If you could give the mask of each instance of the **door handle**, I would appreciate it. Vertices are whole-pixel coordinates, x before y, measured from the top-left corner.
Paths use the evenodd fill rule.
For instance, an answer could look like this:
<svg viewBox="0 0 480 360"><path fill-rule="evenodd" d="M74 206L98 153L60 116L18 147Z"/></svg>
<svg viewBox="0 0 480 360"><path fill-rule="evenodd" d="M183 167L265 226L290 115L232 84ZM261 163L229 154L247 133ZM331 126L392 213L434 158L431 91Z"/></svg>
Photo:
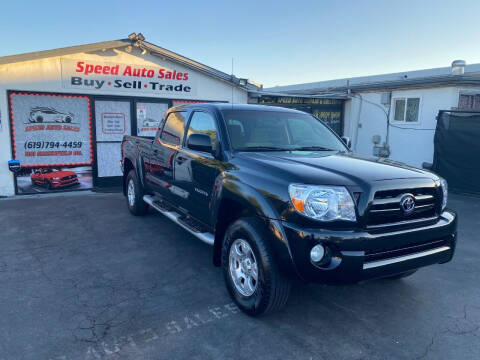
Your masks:
<svg viewBox="0 0 480 360"><path fill-rule="evenodd" d="M178 156L176 159L176 162L180 164L184 162L184 161L188 159L182 156Z"/></svg>

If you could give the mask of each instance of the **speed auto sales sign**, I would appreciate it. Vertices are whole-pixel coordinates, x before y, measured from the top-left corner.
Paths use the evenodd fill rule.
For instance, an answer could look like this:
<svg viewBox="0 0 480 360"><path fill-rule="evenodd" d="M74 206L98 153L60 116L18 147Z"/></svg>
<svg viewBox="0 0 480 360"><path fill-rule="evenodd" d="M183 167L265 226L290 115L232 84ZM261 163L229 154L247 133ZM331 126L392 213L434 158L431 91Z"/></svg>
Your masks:
<svg viewBox="0 0 480 360"><path fill-rule="evenodd" d="M197 81L195 74L178 66L148 66L118 63L109 63L81 60L61 59L62 73L62 87L71 89L92 90L99 92L116 92L121 91L135 92L139 94L147 93L173 97L190 98L196 95L197 89L196 85Z"/></svg>
<svg viewBox="0 0 480 360"><path fill-rule="evenodd" d="M93 158L91 143L91 121L90 100L87 96L17 92L12 92L9 97L11 113L11 127L14 158L20 161L21 165L27 167L48 166L91 165Z"/></svg>

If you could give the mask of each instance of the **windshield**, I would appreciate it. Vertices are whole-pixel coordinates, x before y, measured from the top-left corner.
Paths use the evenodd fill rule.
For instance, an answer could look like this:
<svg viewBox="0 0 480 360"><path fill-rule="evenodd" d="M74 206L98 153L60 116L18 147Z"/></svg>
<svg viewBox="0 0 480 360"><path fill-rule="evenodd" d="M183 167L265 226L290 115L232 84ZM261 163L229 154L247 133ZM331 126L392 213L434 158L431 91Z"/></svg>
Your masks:
<svg viewBox="0 0 480 360"><path fill-rule="evenodd" d="M319 120L308 114L284 112L278 111L230 110L224 110L223 112L233 149L239 151L267 151L286 150L313 151L317 150L324 151L347 151L346 147L332 131Z"/></svg>

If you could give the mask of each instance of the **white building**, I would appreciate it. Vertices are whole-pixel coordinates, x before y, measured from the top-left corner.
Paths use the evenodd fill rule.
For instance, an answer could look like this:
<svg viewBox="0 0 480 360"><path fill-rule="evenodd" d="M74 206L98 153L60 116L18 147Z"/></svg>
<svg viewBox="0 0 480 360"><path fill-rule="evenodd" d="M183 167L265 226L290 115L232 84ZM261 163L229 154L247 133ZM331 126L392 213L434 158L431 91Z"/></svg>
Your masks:
<svg viewBox="0 0 480 360"><path fill-rule="evenodd" d="M287 105L276 102L277 105L302 109L299 103L305 104L316 99L330 99L343 100L342 125L343 130L340 134L351 138L353 151L367 155L377 155L388 150L380 148L388 141L387 146L390 152L390 159L421 167L423 162L432 163L434 150L433 141L437 115L440 110L480 110L480 64L467 65L462 61L456 61L449 67L390 74L325 81L270 88L250 93L250 101L263 103L262 99L284 99L288 97ZM378 142L376 150L374 142Z"/></svg>
<svg viewBox="0 0 480 360"><path fill-rule="evenodd" d="M202 64L145 41L143 35L134 33L125 39L4 57L0 57L0 196L55 190L69 190L118 185L121 174L119 163L121 157L120 144L124 135L137 135L154 136L157 125L168 107L187 102L225 102L246 103L248 82ZM23 170L15 175L10 172L7 163L11 159L18 159Z"/></svg>

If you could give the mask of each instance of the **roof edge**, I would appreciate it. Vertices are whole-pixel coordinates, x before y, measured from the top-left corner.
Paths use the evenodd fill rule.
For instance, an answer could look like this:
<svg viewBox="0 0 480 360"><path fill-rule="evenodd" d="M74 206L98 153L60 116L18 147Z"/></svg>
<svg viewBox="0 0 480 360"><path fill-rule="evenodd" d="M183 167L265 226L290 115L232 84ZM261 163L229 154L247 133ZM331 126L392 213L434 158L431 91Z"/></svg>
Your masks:
<svg viewBox="0 0 480 360"><path fill-rule="evenodd" d="M180 64L192 69L216 78L232 85L245 91L257 87L249 84L247 80L245 85L240 85L240 79L232 74L228 74L186 57L174 52L138 38L134 32L135 36L125 39L100 42L48 50L19 54L0 57L0 65L4 65L19 62L35 60L83 52L89 52L122 47L132 45L149 51L152 55L161 57Z"/></svg>
<svg viewBox="0 0 480 360"><path fill-rule="evenodd" d="M106 49L118 48L119 47L131 45L132 41L129 39L119 39L121 40L116 40L93 43L60 48L56 49L49 50L45 50L14 55L0 57L0 65L26 61L37 60L52 57L64 55L72 54L80 52L88 52Z"/></svg>
<svg viewBox="0 0 480 360"><path fill-rule="evenodd" d="M329 93L337 93L353 91L359 92L363 91L384 90L413 87L443 86L454 85L452 86L464 85L476 86L480 85L480 76L458 75L444 75L442 76L438 76L423 78L388 81L375 82L360 84L318 88L313 88L301 90L291 90L277 91L277 93L281 93L285 95L291 95L295 94L300 95L317 95Z"/></svg>

